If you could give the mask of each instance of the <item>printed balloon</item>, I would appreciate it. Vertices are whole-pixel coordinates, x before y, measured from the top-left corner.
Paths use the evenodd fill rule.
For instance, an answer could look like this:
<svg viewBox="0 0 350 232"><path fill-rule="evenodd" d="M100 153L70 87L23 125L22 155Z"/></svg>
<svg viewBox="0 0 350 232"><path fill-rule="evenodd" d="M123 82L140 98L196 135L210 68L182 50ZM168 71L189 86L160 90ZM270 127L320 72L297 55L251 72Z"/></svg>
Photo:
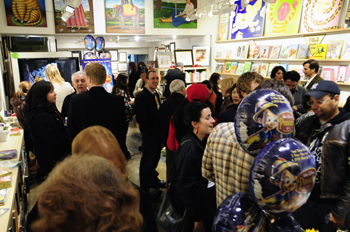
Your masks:
<svg viewBox="0 0 350 232"><path fill-rule="evenodd" d="M274 220L268 220L266 232L282 232L280 231L287 232L302 232L301 228L299 224L295 219L293 215L289 213L282 213L275 216ZM270 222L273 221L273 223Z"/></svg>
<svg viewBox="0 0 350 232"><path fill-rule="evenodd" d="M102 59L111 59L111 53L108 51L104 51L106 50L102 51L103 52L99 53L99 58Z"/></svg>
<svg viewBox="0 0 350 232"><path fill-rule="evenodd" d="M265 231L264 229L266 225L266 218L263 212L259 207L252 197L249 193L239 193L228 196L222 203L219 208L217 212L213 223L212 232L224 232L231 231L229 232L248 231L254 232L261 231Z"/></svg>
<svg viewBox="0 0 350 232"><path fill-rule="evenodd" d="M288 100L283 95L276 91L268 89L261 89L251 92L247 97L243 99L238 108L235 119L235 131L237 138L237 140L245 151L251 154L256 154L267 144L280 138L287 138L291 137L294 126L294 120L293 111Z"/></svg>
<svg viewBox="0 0 350 232"><path fill-rule="evenodd" d="M92 52L88 52L84 54L84 59L97 59L97 56Z"/></svg>
<svg viewBox="0 0 350 232"><path fill-rule="evenodd" d="M288 138L275 141L268 144L261 150L255 159L250 171L249 183L250 191L262 209L270 213L293 212L305 203L310 195L315 183L316 173L315 158L306 146L299 141Z"/></svg>
<svg viewBox="0 0 350 232"><path fill-rule="evenodd" d="M85 36L84 40L84 44L87 50L88 49L90 51L94 49L95 47L95 40L93 36L90 35L86 35L88 36Z"/></svg>
<svg viewBox="0 0 350 232"><path fill-rule="evenodd" d="M96 38L96 51L99 52L100 52L104 49L105 45L105 41L103 37L101 36L100 36Z"/></svg>

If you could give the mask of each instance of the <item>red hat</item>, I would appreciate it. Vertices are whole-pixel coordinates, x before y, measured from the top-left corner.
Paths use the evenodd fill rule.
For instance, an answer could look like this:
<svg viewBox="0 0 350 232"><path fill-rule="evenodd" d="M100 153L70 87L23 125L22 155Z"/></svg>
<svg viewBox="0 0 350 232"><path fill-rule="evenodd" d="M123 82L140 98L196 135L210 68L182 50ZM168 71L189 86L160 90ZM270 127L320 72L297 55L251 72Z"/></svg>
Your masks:
<svg viewBox="0 0 350 232"><path fill-rule="evenodd" d="M191 102L196 101L196 100L201 102L203 103L208 99L209 95L209 91L205 85L203 84L195 84L197 83L193 84L189 87L187 89L187 99Z"/></svg>

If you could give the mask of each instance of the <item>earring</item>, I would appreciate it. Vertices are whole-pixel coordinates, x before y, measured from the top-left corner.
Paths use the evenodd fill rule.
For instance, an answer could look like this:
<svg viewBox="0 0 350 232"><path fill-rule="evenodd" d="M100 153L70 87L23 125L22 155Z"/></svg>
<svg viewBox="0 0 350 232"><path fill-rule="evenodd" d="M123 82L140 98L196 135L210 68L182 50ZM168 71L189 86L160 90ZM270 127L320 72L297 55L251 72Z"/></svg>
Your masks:
<svg viewBox="0 0 350 232"><path fill-rule="evenodd" d="M197 127L196 132L196 136L199 132L199 127Z"/></svg>

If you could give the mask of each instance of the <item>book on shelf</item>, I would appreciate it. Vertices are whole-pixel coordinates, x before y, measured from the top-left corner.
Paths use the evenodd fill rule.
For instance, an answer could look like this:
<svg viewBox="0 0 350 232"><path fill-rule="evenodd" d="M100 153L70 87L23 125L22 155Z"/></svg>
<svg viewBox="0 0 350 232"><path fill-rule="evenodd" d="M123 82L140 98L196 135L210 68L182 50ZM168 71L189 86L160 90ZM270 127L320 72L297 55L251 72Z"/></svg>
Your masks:
<svg viewBox="0 0 350 232"><path fill-rule="evenodd" d="M7 189L7 188L5 189L1 189L0 192L0 206L4 206L6 201Z"/></svg>
<svg viewBox="0 0 350 232"><path fill-rule="evenodd" d="M350 59L350 40L346 40L348 41L345 41L342 51L341 55L341 59Z"/></svg>
<svg viewBox="0 0 350 232"><path fill-rule="evenodd" d="M324 80L335 81L335 77L334 70L333 68L323 68L321 73L320 75Z"/></svg>
<svg viewBox="0 0 350 232"><path fill-rule="evenodd" d="M327 52L328 46L328 44L319 44L317 45L316 46L316 50L313 57L315 59L326 59Z"/></svg>
<svg viewBox="0 0 350 232"><path fill-rule="evenodd" d="M306 59L309 48L309 45L307 44L300 44L298 49L297 58L300 59Z"/></svg>
<svg viewBox="0 0 350 232"><path fill-rule="evenodd" d="M251 69L252 72L255 72L259 74L260 72L260 64L252 64Z"/></svg>
<svg viewBox="0 0 350 232"><path fill-rule="evenodd" d="M227 60L224 64L225 69L224 72L225 73L230 73L231 65L232 62L228 61Z"/></svg>
<svg viewBox="0 0 350 232"><path fill-rule="evenodd" d="M222 58L222 51L220 50L219 49L216 53L216 57L214 58Z"/></svg>
<svg viewBox="0 0 350 232"><path fill-rule="evenodd" d="M11 149L13 150L6 150L0 151L0 160L14 159L17 158L17 150L15 149Z"/></svg>
<svg viewBox="0 0 350 232"><path fill-rule="evenodd" d="M231 54L232 50L230 49L226 49L223 53L223 58L226 58L227 59L231 57Z"/></svg>
<svg viewBox="0 0 350 232"><path fill-rule="evenodd" d="M245 62L244 67L243 73L251 71L252 63L253 62Z"/></svg>
<svg viewBox="0 0 350 232"><path fill-rule="evenodd" d="M286 70L287 72L290 71L297 71L297 68L301 66L299 65L289 65L288 68L288 70Z"/></svg>
<svg viewBox="0 0 350 232"><path fill-rule="evenodd" d="M243 59L247 59L248 58L249 50L249 45L244 45L246 46L242 46L242 49L240 58Z"/></svg>
<svg viewBox="0 0 350 232"><path fill-rule="evenodd" d="M302 67L299 66L296 71L298 72L300 76L300 80L305 80L305 73L303 72L304 68L301 66Z"/></svg>
<svg viewBox="0 0 350 232"><path fill-rule="evenodd" d="M345 79L346 83L350 83L350 66L348 66L346 77L346 81Z"/></svg>
<svg viewBox="0 0 350 232"><path fill-rule="evenodd" d="M9 212L9 208L1 208L0 211L0 217L4 215L8 210Z"/></svg>
<svg viewBox="0 0 350 232"><path fill-rule="evenodd" d="M262 63L260 71L260 75L263 75L261 76L266 77L269 69L269 63Z"/></svg>
<svg viewBox="0 0 350 232"><path fill-rule="evenodd" d="M231 65L230 74L235 74L237 69L238 63L239 62L232 62Z"/></svg>
<svg viewBox="0 0 350 232"><path fill-rule="evenodd" d="M275 46L274 46L271 48L270 57L268 58L273 59L278 59L279 57L280 51L282 47L282 45L277 45Z"/></svg>
<svg viewBox="0 0 350 232"><path fill-rule="evenodd" d="M282 66L287 72L289 65L290 64L287 64L279 63L279 66Z"/></svg>
<svg viewBox="0 0 350 232"><path fill-rule="evenodd" d="M219 63L221 64L217 64L215 70L216 73L222 73L223 69L223 65L225 64Z"/></svg>
<svg viewBox="0 0 350 232"><path fill-rule="evenodd" d="M267 77L271 77L271 73L274 67L278 66L280 64L276 63L270 63L267 75Z"/></svg>
<svg viewBox="0 0 350 232"><path fill-rule="evenodd" d="M343 6L348 8L345 9L347 9L345 18L344 27L345 28L349 28L350 26L350 2L348 2L348 7L346 4Z"/></svg>
<svg viewBox="0 0 350 232"><path fill-rule="evenodd" d="M283 45L285 46L282 46L280 54L279 59L287 59L288 55L288 50L289 46L287 45Z"/></svg>
<svg viewBox="0 0 350 232"><path fill-rule="evenodd" d="M20 166L21 165L21 161L7 160L3 160L1 161L0 162L0 167L6 167L12 169Z"/></svg>
<svg viewBox="0 0 350 232"><path fill-rule="evenodd" d="M1 168L0 169L0 177L9 176L7 175L12 175L12 173L11 169L3 167Z"/></svg>
<svg viewBox="0 0 350 232"><path fill-rule="evenodd" d="M253 58L255 59L259 58L259 56L260 46L255 46L255 48L253 54Z"/></svg>
<svg viewBox="0 0 350 232"><path fill-rule="evenodd" d="M239 63L237 69L236 74L242 74L244 70L245 64L243 63Z"/></svg>
<svg viewBox="0 0 350 232"><path fill-rule="evenodd" d="M288 51L288 55L287 59L296 59L297 54L298 50L299 44L291 44L290 46L289 44Z"/></svg>
<svg viewBox="0 0 350 232"><path fill-rule="evenodd" d="M331 42L328 47L327 55L327 59L339 59L342 49L343 44L343 40L339 40L335 41L331 41Z"/></svg>
<svg viewBox="0 0 350 232"><path fill-rule="evenodd" d="M11 188L12 184L11 186L12 175L7 176L1 177L0 178L0 189L2 189Z"/></svg>
<svg viewBox="0 0 350 232"><path fill-rule="evenodd" d="M346 79L348 71L349 66L345 65L340 65L338 69L338 74L337 81L340 82L344 82L342 83L346 82Z"/></svg>
<svg viewBox="0 0 350 232"><path fill-rule="evenodd" d="M262 59L268 59L270 51L271 46L267 45L261 45L260 50L259 58Z"/></svg>
<svg viewBox="0 0 350 232"><path fill-rule="evenodd" d="M242 49L242 46L238 46L236 54L237 59L238 58L240 58Z"/></svg>
<svg viewBox="0 0 350 232"><path fill-rule="evenodd" d="M249 49L248 58L249 59L253 59L254 51L256 46L254 45L250 45Z"/></svg>
<svg viewBox="0 0 350 232"><path fill-rule="evenodd" d="M217 40L219 41L223 40L227 40L228 38L229 26L230 14L229 12L227 13L220 14L219 19L218 29Z"/></svg>

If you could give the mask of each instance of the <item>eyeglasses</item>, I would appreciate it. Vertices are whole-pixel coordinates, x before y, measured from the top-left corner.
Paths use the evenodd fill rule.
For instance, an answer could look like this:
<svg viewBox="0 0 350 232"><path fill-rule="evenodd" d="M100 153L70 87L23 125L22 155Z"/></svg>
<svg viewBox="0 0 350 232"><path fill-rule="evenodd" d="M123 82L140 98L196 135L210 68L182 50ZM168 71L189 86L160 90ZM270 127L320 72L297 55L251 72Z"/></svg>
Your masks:
<svg viewBox="0 0 350 232"><path fill-rule="evenodd" d="M318 100L314 102L314 101L309 100L307 103L310 107L311 106L315 103L318 105L322 105L323 104L330 99L334 98L332 97L330 97L324 100Z"/></svg>

